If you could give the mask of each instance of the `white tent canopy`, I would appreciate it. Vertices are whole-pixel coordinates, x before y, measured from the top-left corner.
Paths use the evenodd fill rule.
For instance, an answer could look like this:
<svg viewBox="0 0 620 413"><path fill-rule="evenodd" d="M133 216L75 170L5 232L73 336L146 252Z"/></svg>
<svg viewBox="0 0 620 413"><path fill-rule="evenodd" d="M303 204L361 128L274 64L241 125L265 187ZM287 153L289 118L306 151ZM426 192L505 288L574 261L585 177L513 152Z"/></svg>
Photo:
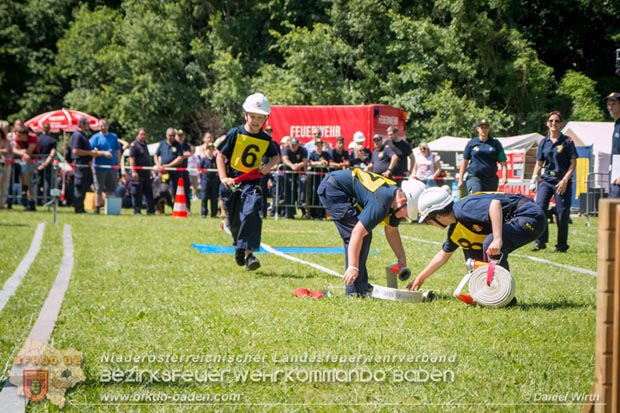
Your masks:
<svg viewBox="0 0 620 413"><path fill-rule="evenodd" d="M462 138L449 136L445 136L428 143L429 147L431 151L440 153L443 168L449 171L454 168L456 175L460 164L465 147L470 138ZM535 161L538 144L544 137L537 133L526 134L502 138L496 138L501 142L504 149L507 153L514 152L520 152L525 153L525 163L522 172L529 176L533 168Z"/></svg>
<svg viewBox="0 0 620 413"><path fill-rule="evenodd" d="M545 137L538 133L530 133L532 134L527 134L497 139L502 143L505 151L516 150L526 151L535 146ZM443 152L463 152L467 143L471 138L464 138L445 136L428 143L429 147L432 151Z"/></svg>
<svg viewBox="0 0 620 413"><path fill-rule="evenodd" d="M610 155L612 147L612 137L614 126L614 122L568 122L565 126L562 131L564 134L573 138L575 142L576 146L588 146L592 145L595 153Z"/></svg>
<svg viewBox="0 0 620 413"><path fill-rule="evenodd" d="M612 146L612 137L614 126L614 122L568 122L561 132L574 139L576 146L593 146L594 163L593 168L593 172L600 174L595 181L600 184L602 182L607 180L606 176L609 170Z"/></svg>

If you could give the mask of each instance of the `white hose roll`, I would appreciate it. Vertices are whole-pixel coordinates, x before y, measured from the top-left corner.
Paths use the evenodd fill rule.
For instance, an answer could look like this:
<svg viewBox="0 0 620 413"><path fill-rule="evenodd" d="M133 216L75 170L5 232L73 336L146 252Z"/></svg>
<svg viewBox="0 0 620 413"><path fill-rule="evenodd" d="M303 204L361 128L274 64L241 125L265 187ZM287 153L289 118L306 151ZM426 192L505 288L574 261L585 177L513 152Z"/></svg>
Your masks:
<svg viewBox="0 0 620 413"><path fill-rule="evenodd" d="M491 285L487 285L487 276L488 266L479 267L472 272L469 282L469 292L478 304L485 307L503 307L510 303L515 295L515 282L509 271L504 268L497 265L494 269L494 276Z"/></svg>

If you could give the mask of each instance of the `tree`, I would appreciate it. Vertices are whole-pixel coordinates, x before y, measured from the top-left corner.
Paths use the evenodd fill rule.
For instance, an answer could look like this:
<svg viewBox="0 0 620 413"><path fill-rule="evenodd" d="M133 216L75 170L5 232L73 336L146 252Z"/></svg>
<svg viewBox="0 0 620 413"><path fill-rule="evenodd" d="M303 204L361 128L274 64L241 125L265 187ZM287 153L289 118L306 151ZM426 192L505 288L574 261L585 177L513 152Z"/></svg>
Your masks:
<svg viewBox="0 0 620 413"><path fill-rule="evenodd" d="M596 91L596 83L592 80L583 74L578 72L569 70L562 78L557 92L558 96L565 98L568 103L562 110L564 114L565 118L575 121L604 121L605 117L600 107L597 103L600 99L599 95Z"/></svg>
<svg viewBox="0 0 620 413"><path fill-rule="evenodd" d="M188 75L186 69L191 60L188 48L181 40L190 28L184 16L184 7L187 3L162 3L155 1L126 1L123 6L124 15L104 7L91 11L84 7L80 10L64 38L59 44L59 56L58 63L67 77L71 79L73 90L64 97L67 104L117 121L132 133L140 127L146 127L154 140L169 127L183 127L191 122L199 93L198 80Z"/></svg>
<svg viewBox="0 0 620 413"><path fill-rule="evenodd" d="M4 91L0 96L0 112L12 118L17 117L26 118L31 115L50 108L61 101L65 85L53 66L56 53L56 41L62 34L65 26L71 17L72 5L71 0L31 0L26 2L6 0L0 3L0 19L3 23L0 29L0 88Z"/></svg>

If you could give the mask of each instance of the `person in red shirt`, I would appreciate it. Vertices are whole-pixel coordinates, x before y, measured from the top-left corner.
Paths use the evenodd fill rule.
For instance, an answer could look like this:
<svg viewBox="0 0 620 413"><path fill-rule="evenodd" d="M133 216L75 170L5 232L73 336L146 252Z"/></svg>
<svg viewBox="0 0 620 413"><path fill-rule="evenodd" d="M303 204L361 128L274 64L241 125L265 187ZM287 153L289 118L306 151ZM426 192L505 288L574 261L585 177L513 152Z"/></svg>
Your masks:
<svg viewBox="0 0 620 413"><path fill-rule="evenodd" d="M22 202L25 211L36 211L35 188L35 183L33 179L33 173L35 170L35 163L33 155L38 152L38 141L37 137L34 133L30 133L29 129L24 126L22 120L16 120L14 124L14 142L13 153L15 157L20 157L19 164L21 168ZM25 200L27 196L27 204Z"/></svg>

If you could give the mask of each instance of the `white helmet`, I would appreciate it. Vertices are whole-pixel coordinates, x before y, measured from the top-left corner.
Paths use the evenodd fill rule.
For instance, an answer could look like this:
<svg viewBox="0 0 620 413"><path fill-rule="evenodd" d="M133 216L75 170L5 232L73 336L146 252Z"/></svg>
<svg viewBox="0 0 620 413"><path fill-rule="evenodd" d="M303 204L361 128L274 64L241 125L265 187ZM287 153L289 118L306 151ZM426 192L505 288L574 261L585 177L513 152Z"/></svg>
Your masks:
<svg viewBox="0 0 620 413"><path fill-rule="evenodd" d="M410 220L417 220L418 210L418 199L420 195L426 187L424 183L416 179L410 179L402 181L401 188L406 196L407 200L407 214Z"/></svg>
<svg viewBox="0 0 620 413"><path fill-rule="evenodd" d="M450 194L440 187L431 187L424 190L420 195L418 199L418 207L420 215L419 223L423 223L432 212L439 211L445 208L452 203L453 199L451 194Z"/></svg>
<svg viewBox="0 0 620 413"><path fill-rule="evenodd" d="M243 105L243 110L247 113L252 113L266 115L270 115L270 104L267 98L263 94L259 93L255 93L247 97Z"/></svg>
<svg viewBox="0 0 620 413"><path fill-rule="evenodd" d="M360 131L356 131L353 136L353 141L356 143L361 144L365 143L365 138L364 134Z"/></svg>

